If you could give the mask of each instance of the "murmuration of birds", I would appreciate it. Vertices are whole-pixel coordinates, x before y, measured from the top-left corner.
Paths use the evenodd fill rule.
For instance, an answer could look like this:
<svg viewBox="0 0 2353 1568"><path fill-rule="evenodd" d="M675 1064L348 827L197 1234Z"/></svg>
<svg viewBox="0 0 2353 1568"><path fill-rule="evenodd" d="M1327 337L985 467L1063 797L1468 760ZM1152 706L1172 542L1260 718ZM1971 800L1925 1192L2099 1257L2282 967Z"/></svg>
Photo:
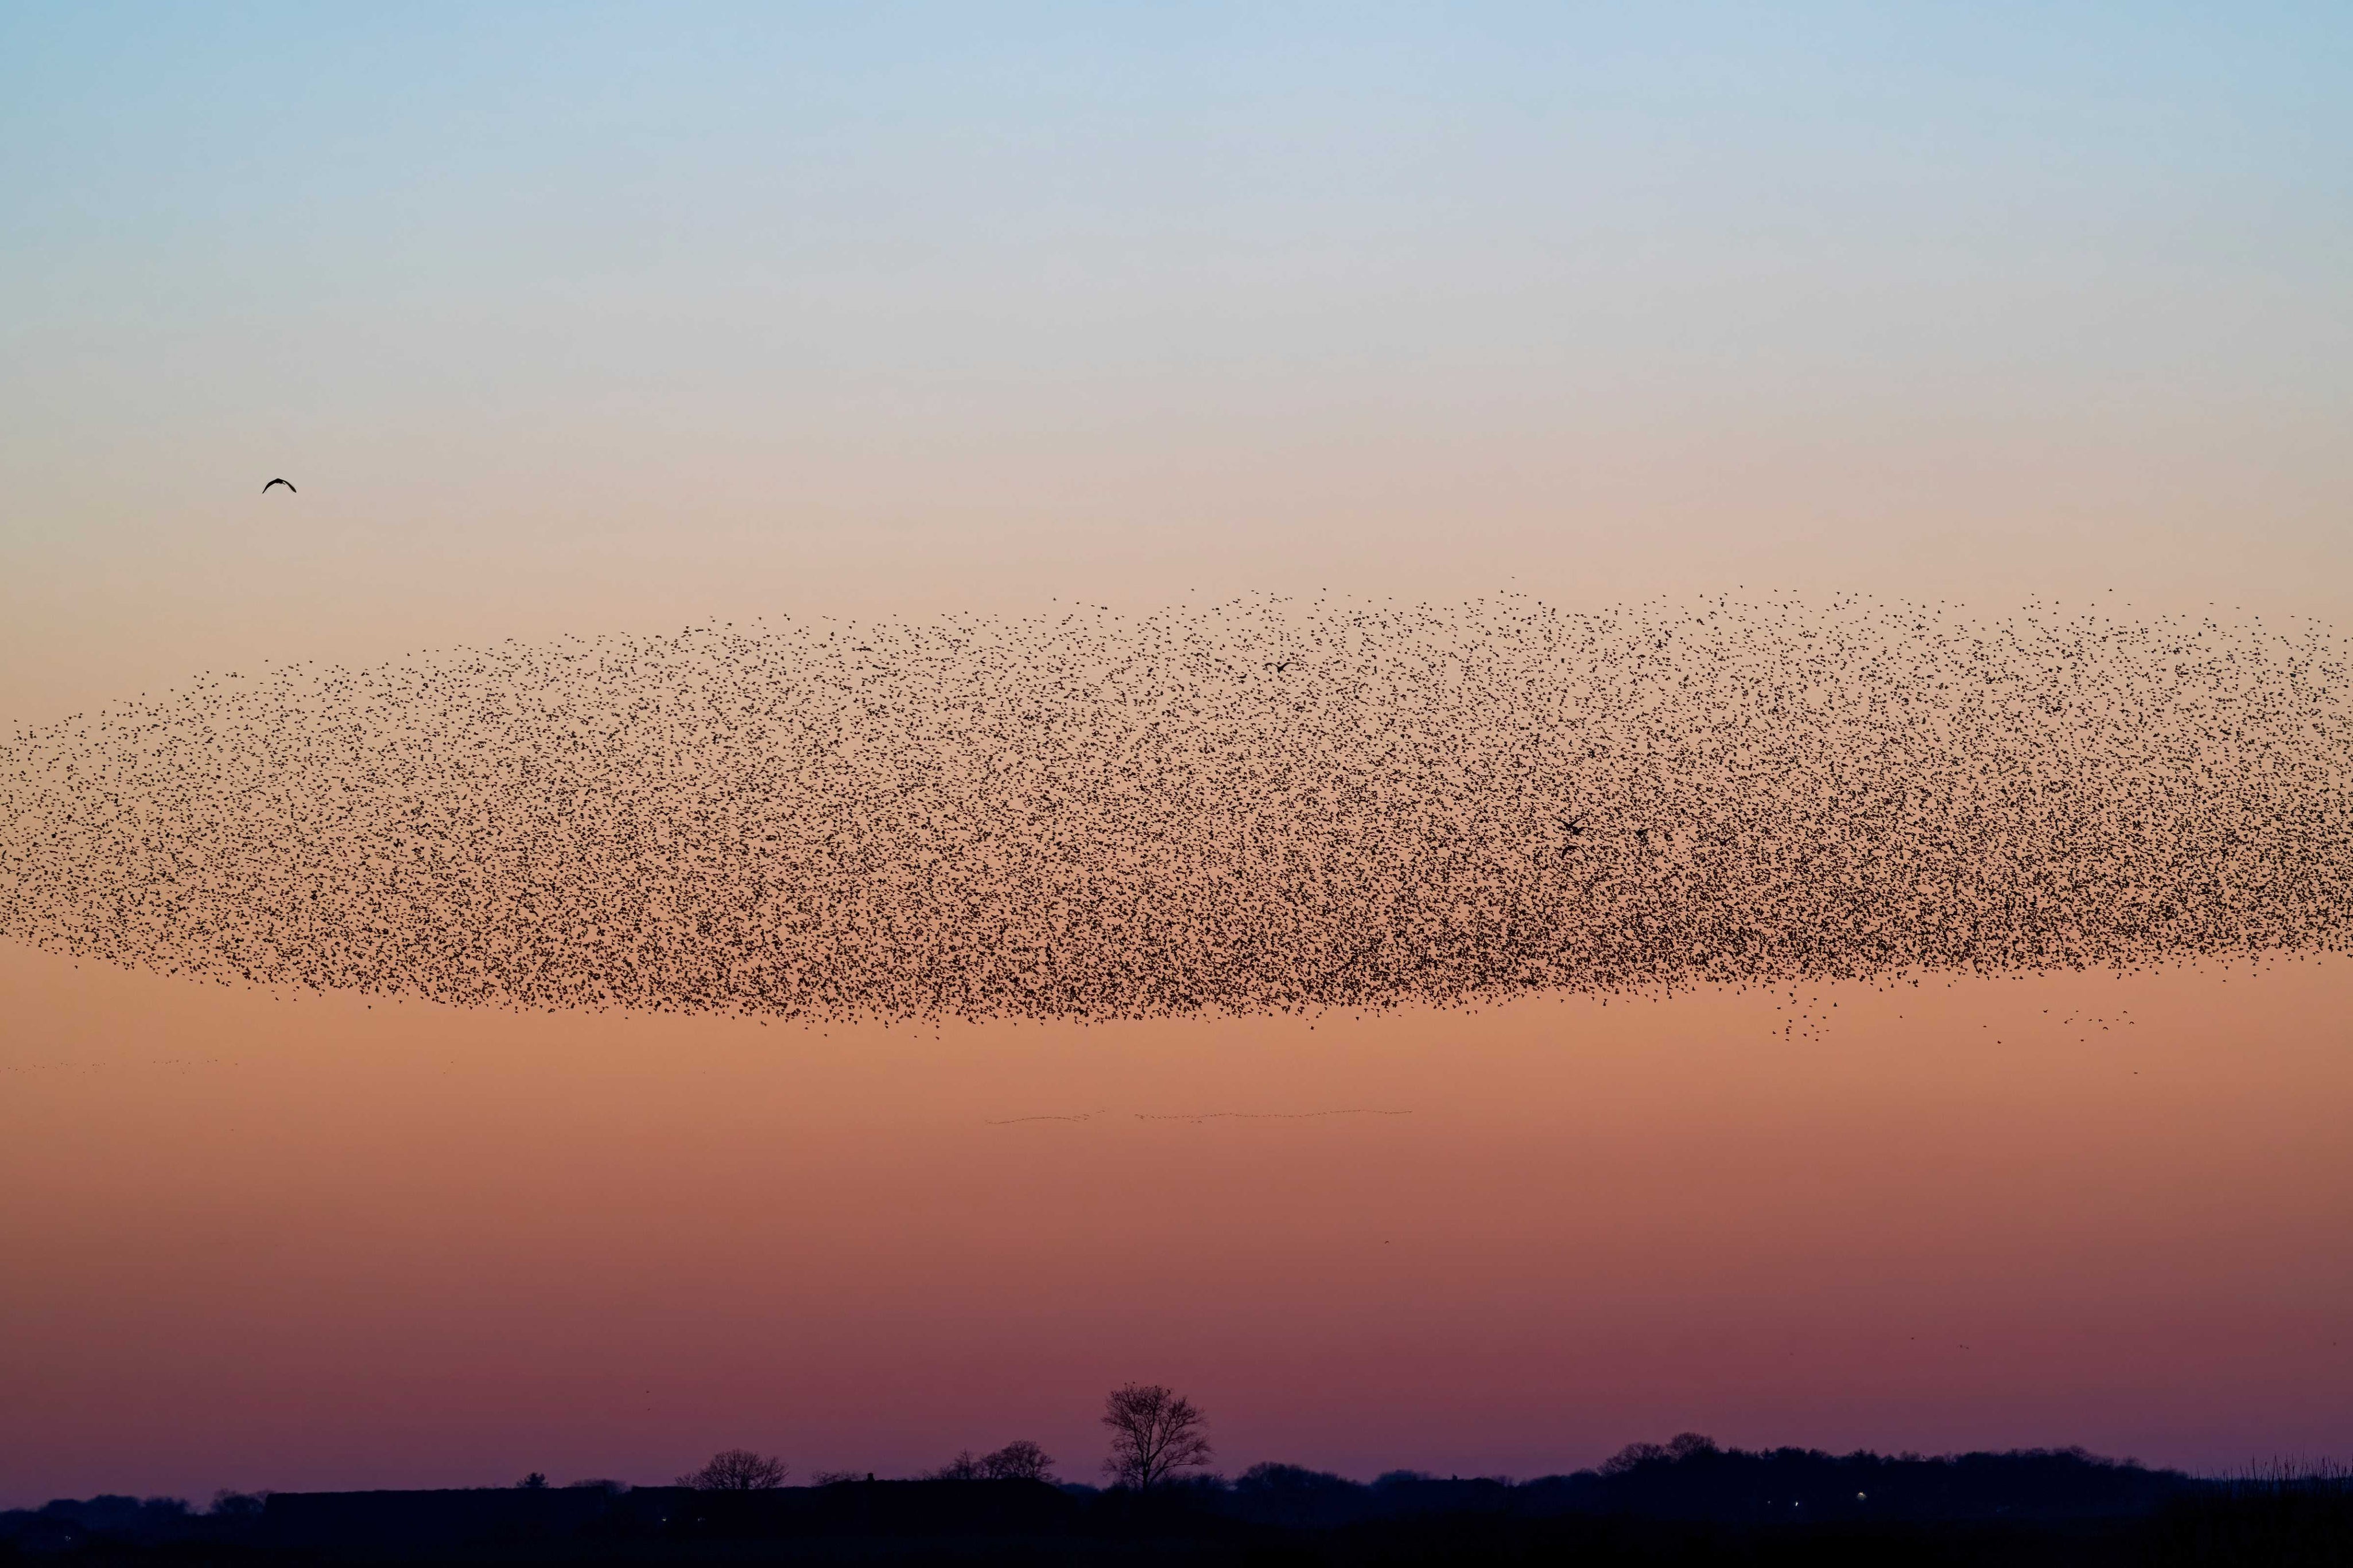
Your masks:
<svg viewBox="0 0 2353 1568"><path fill-rule="evenodd" d="M1029 616L843 623L819 617L459 650L365 669L286 665L25 730L0 745L0 933L55 952L202 980L492 1007L719 1013L791 1020L1103 1020L1486 1005L1541 992L1597 994L2111 968L2341 951L2353 923L2353 734L2345 646L2328 628L2195 616L2136 620L2039 604L2005 617L1862 597L1663 602L1578 614L1510 596L1448 605L1256 598L1128 618L1092 606Z"/></svg>

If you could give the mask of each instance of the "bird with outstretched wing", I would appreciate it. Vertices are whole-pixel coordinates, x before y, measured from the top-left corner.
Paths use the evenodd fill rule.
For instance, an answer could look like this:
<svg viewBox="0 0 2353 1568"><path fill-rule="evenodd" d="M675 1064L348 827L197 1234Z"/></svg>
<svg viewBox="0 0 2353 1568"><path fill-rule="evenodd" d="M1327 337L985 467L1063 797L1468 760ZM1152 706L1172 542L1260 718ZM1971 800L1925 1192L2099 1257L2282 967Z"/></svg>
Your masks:
<svg viewBox="0 0 2353 1568"><path fill-rule="evenodd" d="M263 493L267 494L271 488L281 485L285 486L290 493L299 493L296 487L283 478L274 478L264 485Z"/></svg>

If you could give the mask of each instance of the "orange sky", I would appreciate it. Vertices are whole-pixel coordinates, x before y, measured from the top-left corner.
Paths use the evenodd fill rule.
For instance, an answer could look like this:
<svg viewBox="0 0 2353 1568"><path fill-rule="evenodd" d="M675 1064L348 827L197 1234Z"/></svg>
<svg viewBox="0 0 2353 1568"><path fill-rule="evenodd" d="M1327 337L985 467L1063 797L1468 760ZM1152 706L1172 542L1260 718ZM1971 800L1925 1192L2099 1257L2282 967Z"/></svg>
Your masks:
<svg viewBox="0 0 2353 1568"><path fill-rule="evenodd" d="M506 1015L203 988L57 959L0 945L0 1205L3 1502L71 1492L500 1483L530 1469L658 1481L719 1446L752 1442L811 1468L910 1469L1027 1435L1089 1474L1100 1391L1129 1377L1175 1382L1211 1412L1223 1461L1533 1474L1591 1464L1623 1441L1698 1427L1726 1442L1924 1448L2071 1443L2196 1467L2345 1446L2353 1395L2353 1175L2350 964L2052 979L1625 1003L1533 1001L1478 1014L1078 1027L810 1030L707 1019Z"/></svg>

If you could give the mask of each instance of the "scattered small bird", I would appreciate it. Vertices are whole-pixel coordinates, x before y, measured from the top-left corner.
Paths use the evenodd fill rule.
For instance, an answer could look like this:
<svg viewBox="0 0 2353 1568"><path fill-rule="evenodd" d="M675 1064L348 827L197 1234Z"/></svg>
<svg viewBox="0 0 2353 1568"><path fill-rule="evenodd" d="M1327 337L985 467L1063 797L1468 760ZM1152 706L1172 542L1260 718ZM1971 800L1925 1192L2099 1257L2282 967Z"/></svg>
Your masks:
<svg viewBox="0 0 2353 1568"><path fill-rule="evenodd" d="M262 493L267 494L271 488L281 485L285 486L290 493L299 493L296 487L290 481L282 478L274 478L264 485Z"/></svg>

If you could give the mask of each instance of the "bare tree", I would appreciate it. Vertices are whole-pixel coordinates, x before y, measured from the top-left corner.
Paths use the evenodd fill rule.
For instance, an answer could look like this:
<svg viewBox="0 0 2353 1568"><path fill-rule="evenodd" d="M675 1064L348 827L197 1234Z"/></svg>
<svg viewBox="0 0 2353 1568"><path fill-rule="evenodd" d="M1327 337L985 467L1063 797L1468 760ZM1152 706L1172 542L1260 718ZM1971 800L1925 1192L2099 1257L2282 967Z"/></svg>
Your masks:
<svg viewBox="0 0 2353 1568"><path fill-rule="evenodd" d="M782 1486L789 1468L780 1458L763 1456L750 1449L735 1448L720 1452L700 1470L680 1478L677 1485L702 1490L741 1491L772 1489Z"/></svg>
<svg viewBox="0 0 2353 1568"><path fill-rule="evenodd" d="M1027 1440L1017 1440L982 1458L978 1464L984 1475L992 1479L1048 1480L1054 1460L1039 1444Z"/></svg>
<svg viewBox="0 0 2353 1568"><path fill-rule="evenodd" d="M1165 1386L1130 1384L1108 1394L1103 1423L1113 1430L1112 1451L1103 1468L1116 1485L1144 1489L1170 1481L1179 1471L1205 1467L1213 1453L1201 1430L1205 1419L1197 1407Z"/></svg>
<svg viewBox="0 0 2353 1568"><path fill-rule="evenodd" d="M983 1461L976 1459L967 1448L960 1452L955 1460L930 1474L927 1479L940 1480L970 1481L988 1479Z"/></svg>

